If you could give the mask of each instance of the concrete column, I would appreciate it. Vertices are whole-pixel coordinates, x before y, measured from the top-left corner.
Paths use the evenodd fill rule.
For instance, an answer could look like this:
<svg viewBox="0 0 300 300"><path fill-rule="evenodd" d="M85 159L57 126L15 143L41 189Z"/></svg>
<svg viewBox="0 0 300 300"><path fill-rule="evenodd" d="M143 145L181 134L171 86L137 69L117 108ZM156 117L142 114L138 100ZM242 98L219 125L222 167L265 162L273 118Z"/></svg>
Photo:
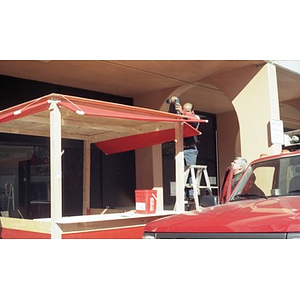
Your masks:
<svg viewBox="0 0 300 300"><path fill-rule="evenodd" d="M246 158L249 162L259 157L263 152L269 155L280 153L282 148L280 144L270 144L270 135L269 128L270 120L280 120L276 70L275 66L268 63L263 67L238 95L232 102L235 108L238 117L240 130L241 155Z"/></svg>

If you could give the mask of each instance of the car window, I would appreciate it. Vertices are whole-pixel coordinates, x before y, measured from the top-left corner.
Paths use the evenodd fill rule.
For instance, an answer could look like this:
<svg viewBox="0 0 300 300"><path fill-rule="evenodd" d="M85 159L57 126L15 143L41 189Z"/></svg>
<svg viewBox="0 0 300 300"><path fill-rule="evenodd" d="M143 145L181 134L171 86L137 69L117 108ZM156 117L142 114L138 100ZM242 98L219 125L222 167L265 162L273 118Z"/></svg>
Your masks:
<svg viewBox="0 0 300 300"><path fill-rule="evenodd" d="M296 193L300 194L300 156L298 156L279 158L276 159L263 161L250 165L244 174L230 198L230 201L235 200L233 201L241 200L265 197L273 197L293 195Z"/></svg>
<svg viewBox="0 0 300 300"><path fill-rule="evenodd" d="M252 178L252 183L250 191L256 192L255 191L255 189L260 189L263 193L264 195L269 196L270 196L271 191L273 188L275 170L274 166L265 166L263 167L254 169L252 177L251 175L250 178L250 182Z"/></svg>

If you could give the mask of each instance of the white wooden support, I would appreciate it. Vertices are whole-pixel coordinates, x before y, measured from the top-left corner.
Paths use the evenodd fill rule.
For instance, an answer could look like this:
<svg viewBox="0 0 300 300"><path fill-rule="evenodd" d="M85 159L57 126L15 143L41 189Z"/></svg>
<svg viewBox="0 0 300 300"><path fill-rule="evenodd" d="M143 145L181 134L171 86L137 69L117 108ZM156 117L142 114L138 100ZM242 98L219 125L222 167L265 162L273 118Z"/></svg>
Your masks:
<svg viewBox="0 0 300 300"><path fill-rule="evenodd" d="M91 154L91 145L90 141L86 140L84 142L84 151L83 170L83 215L87 215L89 208L90 210L90 174Z"/></svg>
<svg viewBox="0 0 300 300"><path fill-rule="evenodd" d="M175 210L181 212L185 211L184 210L184 192L185 188L184 175L184 159L183 138L183 123L176 123L175 126L175 156L176 174L175 179L176 177L176 197Z"/></svg>
<svg viewBox="0 0 300 300"><path fill-rule="evenodd" d="M51 238L61 239L61 230L56 222L62 218L62 167L61 158L62 154L61 147L61 114L57 104L57 100L51 100L50 107L49 106L50 114L50 173L51 183L50 181L51 189Z"/></svg>
<svg viewBox="0 0 300 300"><path fill-rule="evenodd" d="M199 187L198 181L196 181L195 169L192 165L192 168L190 168L191 176L192 180L193 194L195 204L195 208L198 210L200 210L200 206L198 197ZM197 171L197 179L199 178L198 174L199 168ZM201 176L200 174L200 178L199 180L201 180ZM201 174L202 172L199 173Z"/></svg>

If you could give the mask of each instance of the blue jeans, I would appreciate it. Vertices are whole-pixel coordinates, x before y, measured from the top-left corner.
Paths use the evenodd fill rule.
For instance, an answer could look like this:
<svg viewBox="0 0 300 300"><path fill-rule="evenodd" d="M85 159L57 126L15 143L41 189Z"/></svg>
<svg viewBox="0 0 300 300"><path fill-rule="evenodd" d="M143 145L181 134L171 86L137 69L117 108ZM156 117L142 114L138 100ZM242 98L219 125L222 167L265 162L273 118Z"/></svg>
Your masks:
<svg viewBox="0 0 300 300"><path fill-rule="evenodd" d="M185 166L196 165L197 161L198 151L197 147L195 145L195 148L188 149L184 149L184 156ZM192 197L193 197L193 190L194 189L190 188L188 189L187 190L187 198ZM192 184L192 180L191 176L189 176L188 181L188 183Z"/></svg>
<svg viewBox="0 0 300 300"><path fill-rule="evenodd" d="M192 165L196 165L198 153L197 147L195 145L195 148L189 149L185 149L184 151L184 155L185 165L188 166Z"/></svg>

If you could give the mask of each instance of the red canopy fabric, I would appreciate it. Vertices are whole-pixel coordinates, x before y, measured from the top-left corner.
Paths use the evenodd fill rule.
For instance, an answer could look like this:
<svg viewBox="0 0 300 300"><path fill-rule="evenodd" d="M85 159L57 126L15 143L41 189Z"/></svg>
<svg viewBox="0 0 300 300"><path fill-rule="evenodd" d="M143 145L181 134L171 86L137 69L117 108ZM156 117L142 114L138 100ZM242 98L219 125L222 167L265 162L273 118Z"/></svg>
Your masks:
<svg viewBox="0 0 300 300"><path fill-rule="evenodd" d="M119 138L111 140L95 143L96 146L102 150L105 154L110 154L143 148L156 144L160 144L166 142L175 140L175 131L176 130L172 129L167 130L159 131L129 136L123 138ZM184 136L194 136L195 134L194 128L187 124L185 124L184 129Z"/></svg>
<svg viewBox="0 0 300 300"><path fill-rule="evenodd" d="M49 106L48 100L49 100L47 96L40 98L23 103L6 109L0 111L0 124L21 118L23 118L29 115L33 115L43 111L48 110Z"/></svg>

